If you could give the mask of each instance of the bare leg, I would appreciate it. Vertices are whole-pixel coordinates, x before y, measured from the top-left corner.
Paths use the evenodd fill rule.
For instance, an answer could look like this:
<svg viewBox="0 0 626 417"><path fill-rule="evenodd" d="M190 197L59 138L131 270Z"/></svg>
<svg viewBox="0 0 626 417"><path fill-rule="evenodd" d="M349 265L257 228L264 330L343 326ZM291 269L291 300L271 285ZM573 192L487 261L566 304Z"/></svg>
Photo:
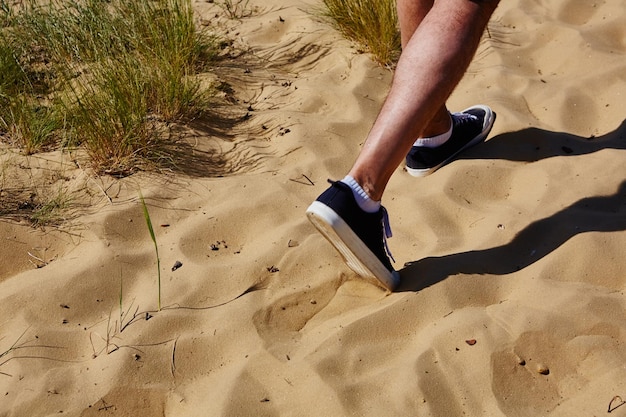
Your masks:
<svg viewBox="0 0 626 417"><path fill-rule="evenodd" d="M423 134L424 130L445 105L447 99L463 76L476 50L485 27L498 2L497 0L436 0L408 41L397 66L390 92L372 129L349 175L355 179L372 199L380 200L390 177L405 157L415 139ZM404 1L399 7L405 7L408 3Z"/></svg>
<svg viewBox="0 0 626 417"><path fill-rule="evenodd" d="M397 4L398 18L400 26L402 48L405 49L414 32L431 9L433 6L434 0L397 0Z"/></svg>
<svg viewBox="0 0 626 417"><path fill-rule="evenodd" d="M349 267L362 277L374 277L388 290L393 290L401 280L398 272L394 270L386 243L389 233L386 211L380 206L380 200L389 179L399 164L407 155L416 138L431 131L436 134L447 131L451 125L445 102L463 75L474 54L486 25L499 0L397 0L403 41L403 50L389 94L349 175L339 182L335 182L307 208L307 215L312 223L340 253ZM484 117L492 123L494 119Z"/></svg>
<svg viewBox="0 0 626 417"><path fill-rule="evenodd" d="M398 19L400 26L402 49L406 49L408 43L416 30L433 6L434 0L397 0ZM423 130L421 135L425 137L434 136L445 132L450 128L451 122L448 110L445 103L437 110L433 118Z"/></svg>

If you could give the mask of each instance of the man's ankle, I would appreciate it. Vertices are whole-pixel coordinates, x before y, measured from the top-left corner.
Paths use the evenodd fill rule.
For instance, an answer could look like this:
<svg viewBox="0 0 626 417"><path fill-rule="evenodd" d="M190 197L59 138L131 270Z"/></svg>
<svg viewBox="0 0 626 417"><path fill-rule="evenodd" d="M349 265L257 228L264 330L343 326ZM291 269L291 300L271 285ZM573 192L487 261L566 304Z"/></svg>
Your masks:
<svg viewBox="0 0 626 417"><path fill-rule="evenodd" d="M423 136L419 138L414 142L413 146L422 147L434 148L440 146L446 142L452 136L453 126L452 120L450 117L450 125L448 130L433 136L425 137Z"/></svg>
<svg viewBox="0 0 626 417"><path fill-rule="evenodd" d="M380 208L382 202L373 200L355 179L348 175L340 181L344 183L350 187L357 203L362 210L366 212L373 213L377 212Z"/></svg>
<svg viewBox="0 0 626 417"><path fill-rule="evenodd" d="M429 138L441 135L449 131L453 125L452 119L450 113L444 105L435 115L429 122L422 132L419 138Z"/></svg>

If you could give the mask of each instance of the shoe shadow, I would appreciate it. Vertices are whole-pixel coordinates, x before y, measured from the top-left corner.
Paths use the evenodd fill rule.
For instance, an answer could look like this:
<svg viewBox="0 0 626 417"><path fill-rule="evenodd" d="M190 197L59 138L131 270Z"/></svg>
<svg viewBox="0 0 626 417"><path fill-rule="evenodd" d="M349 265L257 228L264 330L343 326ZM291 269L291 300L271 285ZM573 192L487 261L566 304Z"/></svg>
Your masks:
<svg viewBox="0 0 626 417"><path fill-rule="evenodd" d="M607 232L626 230L626 179L614 195L589 197L580 200L550 217L533 222L520 232L508 244L488 249L471 251L437 257L429 257L408 263L400 270L401 282L397 291L419 291L456 274L480 274L505 275L523 269L546 256L577 234L594 231ZM626 149L626 120L614 131L601 137L586 139L567 134L550 132L532 128L512 133L502 134L471 150L465 157L491 159L506 159L524 161L534 161L555 156L586 154L609 148Z"/></svg>
<svg viewBox="0 0 626 417"><path fill-rule="evenodd" d="M599 196L582 199L550 217L534 222L521 231L508 244L488 249L471 251L438 257L429 257L405 264L404 268L400 270L401 283L397 291L418 291L441 281L450 276L458 274L480 274L505 275L522 269L536 262L552 252L575 235L591 231L608 232L626 230L626 181L623 181L615 194L608 196Z"/></svg>
<svg viewBox="0 0 626 417"><path fill-rule="evenodd" d="M514 161L523 161L532 162L547 158L559 156L571 156L588 154L605 149L626 149L626 120L624 120L617 129L602 136L582 137L566 133L548 131L536 128L529 128L514 132L503 133L494 137L479 145L472 148L460 155L458 159L502 159Z"/></svg>

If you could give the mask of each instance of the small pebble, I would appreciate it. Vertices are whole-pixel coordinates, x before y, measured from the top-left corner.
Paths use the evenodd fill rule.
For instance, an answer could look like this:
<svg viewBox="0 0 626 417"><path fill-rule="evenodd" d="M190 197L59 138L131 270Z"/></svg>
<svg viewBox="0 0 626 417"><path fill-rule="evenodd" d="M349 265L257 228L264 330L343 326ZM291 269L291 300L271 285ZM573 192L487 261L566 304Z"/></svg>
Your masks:
<svg viewBox="0 0 626 417"><path fill-rule="evenodd" d="M539 365L537 370L539 374L544 375L549 375L550 371L548 367L543 365Z"/></svg>
<svg viewBox="0 0 626 417"><path fill-rule="evenodd" d="M176 261L170 270L175 271L181 267L182 267L183 264L179 261Z"/></svg>

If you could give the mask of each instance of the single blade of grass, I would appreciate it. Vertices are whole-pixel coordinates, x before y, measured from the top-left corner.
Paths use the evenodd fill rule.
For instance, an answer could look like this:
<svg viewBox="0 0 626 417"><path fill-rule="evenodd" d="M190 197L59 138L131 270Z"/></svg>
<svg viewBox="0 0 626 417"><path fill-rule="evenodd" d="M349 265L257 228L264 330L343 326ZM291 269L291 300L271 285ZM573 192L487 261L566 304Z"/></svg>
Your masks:
<svg viewBox="0 0 626 417"><path fill-rule="evenodd" d="M123 279L122 272L120 269L120 283L119 304L119 327L121 330L123 323L122 324L123 319Z"/></svg>
<svg viewBox="0 0 626 417"><path fill-rule="evenodd" d="M143 196L140 190L139 195L143 210L144 217L146 221L150 236L154 244L156 255L157 261L158 293L158 311L161 311L161 280L160 263L160 259L158 251L158 247L154 231L149 213Z"/></svg>

